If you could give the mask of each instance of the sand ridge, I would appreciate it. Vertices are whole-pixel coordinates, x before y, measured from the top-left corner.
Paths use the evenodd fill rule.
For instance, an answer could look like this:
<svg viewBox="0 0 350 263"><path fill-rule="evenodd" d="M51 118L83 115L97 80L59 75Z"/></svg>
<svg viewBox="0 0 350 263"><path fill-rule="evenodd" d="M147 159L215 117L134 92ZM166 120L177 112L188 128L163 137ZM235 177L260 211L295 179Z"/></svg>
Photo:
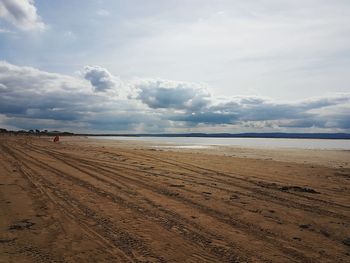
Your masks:
<svg viewBox="0 0 350 263"><path fill-rule="evenodd" d="M350 236L350 168L326 166L313 163L302 163L262 158L245 158L224 154L212 154L208 152L168 151L120 143L100 143L90 140L75 138L62 138L61 143L55 144L47 138L2 136L0 140L0 210L1 214L0 229L0 262L348 262L350 255L348 240Z"/></svg>

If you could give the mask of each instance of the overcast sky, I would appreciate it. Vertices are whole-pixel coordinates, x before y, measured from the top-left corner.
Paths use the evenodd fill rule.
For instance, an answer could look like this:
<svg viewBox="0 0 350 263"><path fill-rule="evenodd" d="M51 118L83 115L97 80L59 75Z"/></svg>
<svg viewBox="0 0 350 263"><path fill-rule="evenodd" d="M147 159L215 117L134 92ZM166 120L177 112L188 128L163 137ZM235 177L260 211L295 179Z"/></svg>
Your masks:
<svg viewBox="0 0 350 263"><path fill-rule="evenodd" d="M286 132L350 132L350 0L247 0L243 1L181 0L130 0L126 1L110 0L0 0L0 127L16 129L56 129L87 132L249 132L281 131Z"/></svg>

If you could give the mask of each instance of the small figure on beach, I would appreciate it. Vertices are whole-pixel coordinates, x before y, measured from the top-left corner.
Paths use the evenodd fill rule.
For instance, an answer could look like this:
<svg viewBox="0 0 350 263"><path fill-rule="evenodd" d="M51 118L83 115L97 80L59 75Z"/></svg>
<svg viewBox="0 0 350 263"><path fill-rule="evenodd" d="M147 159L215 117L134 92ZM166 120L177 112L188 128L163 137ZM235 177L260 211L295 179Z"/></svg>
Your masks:
<svg viewBox="0 0 350 263"><path fill-rule="evenodd" d="M54 142L59 142L59 137L60 136L56 135L53 141Z"/></svg>

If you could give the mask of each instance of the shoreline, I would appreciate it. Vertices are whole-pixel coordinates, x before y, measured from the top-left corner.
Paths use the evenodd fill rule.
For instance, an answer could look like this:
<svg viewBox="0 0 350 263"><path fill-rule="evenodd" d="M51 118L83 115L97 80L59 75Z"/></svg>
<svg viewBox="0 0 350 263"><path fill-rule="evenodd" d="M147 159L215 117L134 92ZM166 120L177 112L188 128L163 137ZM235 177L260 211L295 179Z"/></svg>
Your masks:
<svg viewBox="0 0 350 263"><path fill-rule="evenodd" d="M179 147L179 144L172 143L168 143L161 141L122 140L100 139L85 137L65 137L66 142L75 142L86 141L97 145L118 147L137 148L142 147L162 151L172 151L194 153L199 153L220 155L241 158L247 158L291 162L311 164L337 168L350 168L350 150L305 149L293 148L276 148L278 149L259 147L247 147L216 145L205 145L193 144L193 146L200 146L195 148L189 147Z"/></svg>

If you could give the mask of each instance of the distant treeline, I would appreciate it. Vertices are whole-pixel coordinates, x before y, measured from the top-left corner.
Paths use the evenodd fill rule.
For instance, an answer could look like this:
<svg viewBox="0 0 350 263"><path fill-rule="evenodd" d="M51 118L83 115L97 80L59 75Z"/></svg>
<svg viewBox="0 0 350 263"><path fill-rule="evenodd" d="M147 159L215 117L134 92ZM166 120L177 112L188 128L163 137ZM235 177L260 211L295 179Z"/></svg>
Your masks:
<svg viewBox="0 0 350 263"><path fill-rule="evenodd" d="M0 129L0 134L12 134L35 135L44 135L53 136L57 135L76 136L116 136L139 137L196 137L219 138L293 138L316 139L350 139L350 134L344 133L240 133L236 134L228 133L179 133L157 134L91 134L83 133L75 134L70 132L54 131L43 130L33 129L27 131L23 130L17 131L11 131L4 129Z"/></svg>

